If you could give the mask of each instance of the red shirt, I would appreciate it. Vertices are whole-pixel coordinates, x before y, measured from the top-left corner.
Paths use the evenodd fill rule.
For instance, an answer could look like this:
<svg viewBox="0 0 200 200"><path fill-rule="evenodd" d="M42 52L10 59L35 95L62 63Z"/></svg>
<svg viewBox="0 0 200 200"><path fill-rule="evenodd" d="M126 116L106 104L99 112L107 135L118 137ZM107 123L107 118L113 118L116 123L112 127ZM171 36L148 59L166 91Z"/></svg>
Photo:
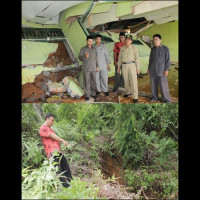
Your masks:
<svg viewBox="0 0 200 200"><path fill-rule="evenodd" d="M121 42L116 42L114 46L113 52L116 52L116 61L118 62L119 55L121 47L125 45L125 43Z"/></svg>
<svg viewBox="0 0 200 200"><path fill-rule="evenodd" d="M56 134L55 133L50 127L47 127L49 126L43 124L40 128L40 135L44 146L45 152L47 156L47 158L49 158L53 155L50 155L56 150L61 153L62 153L59 142L49 137L50 133Z"/></svg>

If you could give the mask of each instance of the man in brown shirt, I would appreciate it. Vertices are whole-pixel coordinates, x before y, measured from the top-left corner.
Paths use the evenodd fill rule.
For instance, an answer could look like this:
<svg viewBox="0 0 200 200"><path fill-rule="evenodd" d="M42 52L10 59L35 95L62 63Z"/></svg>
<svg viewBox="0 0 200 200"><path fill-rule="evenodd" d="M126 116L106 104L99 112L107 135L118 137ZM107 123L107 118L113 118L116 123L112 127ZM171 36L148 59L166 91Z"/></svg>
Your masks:
<svg viewBox="0 0 200 200"><path fill-rule="evenodd" d="M132 45L131 45L133 40L132 39L132 35L128 34L127 36L126 34L125 41L126 45L121 48L119 56L118 65L118 73L120 73L120 66L122 66L122 74L124 78L125 86L125 93L124 97L128 97L130 94L130 90L133 98L133 102L136 103L138 102L138 86L137 73L139 76L140 72L140 68L138 52L137 48Z"/></svg>

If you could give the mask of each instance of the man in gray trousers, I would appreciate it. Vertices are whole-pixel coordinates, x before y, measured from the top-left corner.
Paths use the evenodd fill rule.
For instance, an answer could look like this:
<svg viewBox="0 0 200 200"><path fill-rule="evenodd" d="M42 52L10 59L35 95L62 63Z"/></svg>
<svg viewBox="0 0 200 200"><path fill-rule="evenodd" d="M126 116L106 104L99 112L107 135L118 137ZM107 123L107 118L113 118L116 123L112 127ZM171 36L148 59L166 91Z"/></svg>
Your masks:
<svg viewBox="0 0 200 200"><path fill-rule="evenodd" d="M96 74L97 91L96 95L99 95L102 90L107 97L109 95L108 90L108 70L110 69L109 62L110 60L108 51L106 45L101 43L102 37L100 34L97 34L95 37L95 42L94 47L96 48L99 64L99 70Z"/></svg>
<svg viewBox="0 0 200 200"><path fill-rule="evenodd" d="M91 36L87 36L87 45L81 48L79 55L79 58L82 62L83 71L84 83L84 88L86 95L86 101L89 101L90 97L91 96L96 99L96 91L95 93L96 85L96 72L100 71L99 70L99 64L97 54L95 47L93 47L93 37Z"/></svg>
<svg viewBox="0 0 200 200"><path fill-rule="evenodd" d="M154 45L156 46L152 47L149 60L149 64L147 72L148 73L150 74L151 87L152 97L150 100L152 102L158 100L158 85L160 88L162 99L162 101L165 103L171 103L169 92L167 77L168 75L168 71L170 67L170 55L168 47L161 44L161 35L157 34L156 33L153 37Z"/></svg>

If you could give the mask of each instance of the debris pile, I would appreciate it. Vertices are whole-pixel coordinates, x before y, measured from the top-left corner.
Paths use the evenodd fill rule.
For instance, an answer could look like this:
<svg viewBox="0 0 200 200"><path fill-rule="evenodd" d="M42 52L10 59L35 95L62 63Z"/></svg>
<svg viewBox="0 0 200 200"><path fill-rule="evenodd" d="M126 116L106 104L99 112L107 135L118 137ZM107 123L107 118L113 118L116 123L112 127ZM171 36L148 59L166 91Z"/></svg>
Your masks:
<svg viewBox="0 0 200 200"><path fill-rule="evenodd" d="M47 83L50 79L53 82L58 82L62 81L63 78L67 76L71 76L76 78L80 72L81 71L81 67L75 67L73 68L57 71L48 72L50 71L44 71L35 77L34 81L37 82L45 82Z"/></svg>
<svg viewBox="0 0 200 200"><path fill-rule="evenodd" d="M58 47L56 51L57 52L51 52L48 57L46 61L44 62L44 66L49 67L64 66L69 65L73 63L69 55L63 42L56 42L58 43Z"/></svg>
<svg viewBox="0 0 200 200"><path fill-rule="evenodd" d="M22 102L32 103L35 102L40 102L45 100L45 89L42 84L42 83L33 82L31 83L29 82L25 84L22 87Z"/></svg>
<svg viewBox="0 0 200 200"><path fill-rule="evenodd" d="M48 87L48 91L46 94L50 96L52 94L60 96L58 97L54 96L47 99L47 102L51 103L60 102L61 102L61 98L63 99L67 99L67 96L68 94L68 96L73 98L78 99L84 95L84 91L82 89L79 85L78 81L74 78L69 76L67 76L61 81L63 82L58 83L56 82L48 81L47 85ZM63 94L67 92L67 94Z"/></svg>
<svg viewBox="0 0 200 200"><path fill-rule="evenodd" d="M75 78L68 76L66 77L61 81L63 82L65 87L67 90L68 94L72 97L79 98L83 96L84 95L84 91L83 90L79 85L78 81Z"/></svg>
<svg viewBox="0 0 200 200"><path fill-rule="evenodd" d="M56 95L61 97L62 99L61 100L67 100L73 101L75 96L76 98L81 97L84 93L82 89L81 89L77 80L76 79L80 73L81 69L80 67L73 67L75 68L70 68L66 70L54 71L44 71L35 77L34 82L29 82L25 84L22 85L22 102L32 103L39 102L46 102L48 97L52 97L54 94L54 98L48 100L49 101L55 102L60 101L59 99L54 100ZM67 77L68 77L69 82L68 91L66 87L65 89L64 83L62 83L62 80ZM54 83L52 84L54 85L51 84L51 88L49 92L48 87L48 83ZM58 87L54 87L52 90L53 86L60 86L62 85L62 89L58 89ZM69 95L65 94L65 92L69 92Z"/></svg>

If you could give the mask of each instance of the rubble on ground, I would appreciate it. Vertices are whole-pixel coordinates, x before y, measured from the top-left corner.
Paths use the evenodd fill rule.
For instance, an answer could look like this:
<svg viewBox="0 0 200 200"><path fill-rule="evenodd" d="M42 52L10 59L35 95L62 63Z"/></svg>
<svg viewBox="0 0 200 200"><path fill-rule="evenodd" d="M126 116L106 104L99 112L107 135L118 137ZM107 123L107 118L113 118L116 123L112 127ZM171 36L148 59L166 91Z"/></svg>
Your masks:
<svg viewBox="0 0 200 200"><path fill-rule="evenodd" d="M43 102L45 99L45 92L46 92L44 88L43 87L42 83L37 82L29 83L29 82L25 84L22 87L22 102L32 103L35 102L33 103L39 102Z"/></svg>

